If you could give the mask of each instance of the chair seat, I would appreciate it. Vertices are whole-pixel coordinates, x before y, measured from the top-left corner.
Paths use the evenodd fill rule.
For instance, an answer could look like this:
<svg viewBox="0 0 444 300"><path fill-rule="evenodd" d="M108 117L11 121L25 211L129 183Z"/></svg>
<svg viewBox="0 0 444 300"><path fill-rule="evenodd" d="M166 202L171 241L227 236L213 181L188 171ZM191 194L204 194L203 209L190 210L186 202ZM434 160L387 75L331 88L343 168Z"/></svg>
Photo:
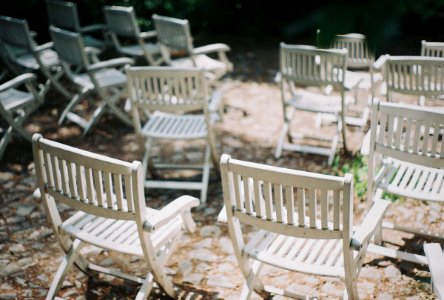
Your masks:
<svg viewBox="0 0 444 300"><path fill-rule="evenodd" d="M144 126L142 130L144 136L158 138L183 139L190 139L203 138L207 136L207 128L204 115L179 115L156 112L152 116Z"/></svg>
<svg viewBox="0 0 444 300"><path fill-rule="evenodd" d="M369 72L352 71L348 71L347 70L346 75L347 80L357 81L361 80L359 84L359 88L364 89L369 89L373 86L372 85L371 77ZM373 76L373 83L377 82L382 80L383 78L381 73L374 73Z"/></svg>
<svg viewBox="0 0 444 300"><path fill-rule="evenodd" d="M116 69L104 69L94 73L94 75L100 87L106 88L107 87L125 85L127 80L126 75ZM76 75L74 77L74 82L82 86L88 87L92 89L95 87L91 80L90 76L86 73L82 74Z"/></svg>
<svg viewBox="0 0 444 300"><path fill-rule="evenodd" d="M105 249L112 250L143 257L143 251L140 242L140 237L137 228L136 222L132 220L119 220L108 218L100 217L79 211L60 225L60 230L74 237L83 241ZM183 220L178 216L162 227L152 233L153 246L157 252L173 237L182 230ZM146 208L147 214L147 218L156 214L157 210Z"/></svg>
<svg viewBox="0 0 444 300"><path fill-rule="evenodd" d="M343 239L306 239L286 236L261 230L256 232L244 249L246 255L253 258L268 264L289 270L318 275L332 276L337 277L344 278L343 243Z"/></svg>
<svg viewBox="0 0 444 300"><path fill-rule="evenodd" d="M135 45L121 46L120 51L126 55L133 56L141 56L145 55L143 50L139 44L133 44ZM160 50L158 46L154 44L150 43L145 43L144 45L147 51L152 54L159 54Z"/></svg>
<svg viewBox="0 0 444 300"><path fill-rule="evenodd" d="M189 58L183 58L175 59L171 61L171 65L175 67L182 68L190 68L194 67L201 68L205 70L216 74L216 78L223 76L227 72L227 68L226 64L222 62L209 57L208 55L201 54L194 56L194 62Z"/></svg>
<svg viewBox="0 0 444 300"><path fill-rule="evenodd" d="M56 52L52 50L48 49L41 52L40 53L40 58L42 62L45 66L50 67L57 65L60 63L59 58ZM38 70L40 67L37 62L33 54L28 54L17 58L17 62L26 68L36 70Z"/></svg>
<svg viewBox="0 0 444 300"><path fill-rule="evenodd" d="M384 160L383 164L376 177L375 182L376 186L382 190L402 196L423 200L444 202L444 169L432 168L394 159L390 158Z"/></svg>
<svg viewBox="0 0 444 300"><path fill-rule="evenodd" d="M308 91L303 90L299 90L297 95L296 95L288 101L288 104L300 110L325 113L339 114L342 110L341 105L341 97L334 95L325 95ZM354 102L354 97L349 95L345 97L345 103L346 105Z"/></svg>
<svg viewBox="0 0 444 300"><path fill-rule="evenodd" d="M0 92L0 101L3 107L4 107L6 111L14 111L20 108L29 104L35 100L33 95L30 93L21 91L14 89L10 89L3 92Z"/></svg>

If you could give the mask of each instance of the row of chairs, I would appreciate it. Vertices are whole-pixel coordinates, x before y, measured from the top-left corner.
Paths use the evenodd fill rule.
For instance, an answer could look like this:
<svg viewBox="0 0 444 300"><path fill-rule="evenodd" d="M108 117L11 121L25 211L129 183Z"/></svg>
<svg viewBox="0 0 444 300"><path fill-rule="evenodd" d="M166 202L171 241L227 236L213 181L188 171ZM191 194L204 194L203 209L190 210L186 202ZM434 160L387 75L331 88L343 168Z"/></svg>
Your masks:
<svg viewBox="0 0 444 300"><path fill-rule="evenodd" d="M358 34L338 35L334 40L330 49L322 49L311 46L280 44L280 72L277 78L280 83L283 108L284 122L280 135L274 157L279 158L285 150L313 153L328 156L328 165L332 164L341 136L344 150L347 151L346 125L364 127L367 123L369 116L369 105L377 95L379 99L384 96L389 101L396 101L398 94L418 97L418 104L426 105L426 99L439 99L444 93L444 60L443 55L444 43L422 42L421 56L395 56L383 55L376 61L368 49L365 36ZM297 111L313 112L322 118L327 115L336 122L336 133L329 137L321 136L309 136L298 133L293 133L291 123L297 116ZM350 115L350 105L359 102L358 89L368 89L370 95L361 106L358 117ZM327 146L306 145L303 141L307 139L328 142ZM306 87L317 87L319 92L307 91ZM432 108L442 110L443 106ZM332 90L337 92L332 94Z"/></svg>
<svg viewBox="0 0 444 300"><path fill-rule="evenodd" d="M340 177L293 170L233 159L227 154L222 155L220 162L224 205L217 221L227 223L236 258L245 280L239 299L249 299L254 292L265 298L272 294L279 294L291 297L303 297L298 292L266 286L260 279L261 268L266 264L293 271L339 278L346 284L344 295L351 299L358 299L357 280L366 252L379 247L384 255L399 258L430 265L436 294L443 296L442 267L435 264L444 258L437 245L425 245L430 262L420 255L403 254L381 245L383 218L390 204L384 192L428 201L443 202L444 195L444 113L429 108L375 101L372 105L371 135L368 176L368 199L370 209L359 227L353 225L353 177L350 173ZM100 271L140 283L141 287L136 299L146 298L155 281L169 295L174 297L174 290L164 268L178 235L185 229L192 232L195 226L189 210L199 205L199 200L189 196L182 196L158 211L145 205L143 164L137 161L130 163L113 159L51 141L36 133L33 138L33 148L38 184L35 197L43 201L56 237L66 255L55 276L48 294L48 300L57 294L70 267L75 263L83 272ZM101 248L144 257L148 272L145 277L140 278L90 263L79 253L84 244L91 244ZM58 213L57 205L60 201L78 212L65 219ZM254 235L244 233L242 224L253 226L257 231ZM422 227L420 234L430 230ZM143 98L142 90L137 96Z"/></svg>

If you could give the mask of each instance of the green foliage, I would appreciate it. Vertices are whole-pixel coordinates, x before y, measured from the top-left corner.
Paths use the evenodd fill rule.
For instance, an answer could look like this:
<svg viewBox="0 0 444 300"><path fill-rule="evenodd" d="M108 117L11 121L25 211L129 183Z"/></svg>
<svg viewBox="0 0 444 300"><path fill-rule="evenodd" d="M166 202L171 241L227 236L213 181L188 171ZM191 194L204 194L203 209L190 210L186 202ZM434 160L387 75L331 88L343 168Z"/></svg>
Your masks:
<svg viewBox="0 0 444 300"><path fill-rule="evenodd" d="M366 199L367 189L367 170L368 172L367 163L367 158L359 154L355 154L357 155L348 163L344 163L341 167L339 156L336 156L333 165L333 170L334 174L338 176L342 176L346 173L352 173L354 180L354 192L357 197L361 200Z"/></svg>

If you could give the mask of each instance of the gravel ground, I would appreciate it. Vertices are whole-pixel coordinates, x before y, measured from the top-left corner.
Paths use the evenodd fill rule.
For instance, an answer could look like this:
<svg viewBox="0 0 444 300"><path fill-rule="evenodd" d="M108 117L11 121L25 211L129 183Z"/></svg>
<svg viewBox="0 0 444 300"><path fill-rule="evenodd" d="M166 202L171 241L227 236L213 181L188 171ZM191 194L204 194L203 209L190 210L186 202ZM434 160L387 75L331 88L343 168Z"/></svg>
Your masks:
<svg viewBox="0 0 444 300"><path fill-rule="evenodd" d="M235 158L328 174L341 174L344 165L350 165L359 150L366 129L348 128L350 155L339 150L337 162L334 167L327 167L325 157L313 155L285 152L280 160L274 160L273 153L282 120L282 111L279 88L272 80L276 70L277 49L240 53L233 53L232 58L236 67L235 72L225 79L221 87L227 107L223 122L217 125L218 146L221 153L229 153ZM30 144L16 138L9 146L0 166L0 299L31 298L44 298L53 276L61 260L62 254L47 224L44 209L31 197L36 185ZM168 264L168 274L172 277L181 299L237 299L243 283L243 278L235 259L228 236L226 225L217 223L217 216L222 206L222 190L218 178L213 174L209 187L208 202L192 212L198 226L196 233L184 235L180 240L177 249ZM124 126L112 116L105 117L86 138L82 139L80 130L76 125L67 123L57 127L57 115L65 101L53 93L47 95L47 104L34 114L27 126L29 130L42 132L44 136L78 147L125 160L141 159L142 149L131 128ZM427 267L368 254L358 282L359 293L363 299L433 299ZM88 277L74 268L69 274L59 295L71 299L110 299L133 298L139 286L108 276ZM264 282L327 299L341 298L345 284L337 280L289 272L267 266ZM444 234L444 212L442 206L402 198L393 205L386 218L404 222L409 226L428 227ZM135 257L100 251L93 247L86 247L83 253L96 263L143 275L143 262ZM421 253L424 239L407 234L385 231L384 236L387 245ZM146 193L148 206L160 208L180 195L188 193L198 197L197 193L185 191L152 191ZM329 125L314 129L314 116L302 113L292 126L308 132L332 132L335 126ZM179 144L165 143L157 156L185 159ZM354 215L356 225L360 222L367 209L365 199L355 197ZM150 299L167 299L159 289L155 288ZM192 153L185 158L190 159L196 158L198 146L187 144ZM360 92L360 97L366 100L367 92ZM247 116L243 115L240 109L247 111Z"/></svg>

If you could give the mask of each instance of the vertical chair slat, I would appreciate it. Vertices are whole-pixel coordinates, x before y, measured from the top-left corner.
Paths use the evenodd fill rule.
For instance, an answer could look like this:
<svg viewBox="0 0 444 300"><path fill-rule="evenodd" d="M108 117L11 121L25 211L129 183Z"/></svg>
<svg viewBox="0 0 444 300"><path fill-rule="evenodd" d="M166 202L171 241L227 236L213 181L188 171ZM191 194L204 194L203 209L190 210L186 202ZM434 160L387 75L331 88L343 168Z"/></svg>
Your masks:
<svg viewBox="0 0 444 300"><path fill-rule="evenodd" d="M287 223L289 224L293 224L295 223L294 216L295 218L294 199L294 191L292 186L285 186L285 195L287 214Z"/></svg>
<svg viewBox="0 0 444 300"><path fill-rule="evenodd" d="M68 185L68 179L66 161L61 159L57 162L59 162L59 168L61 175L61 182L62 192L66 195L70 194L70 191Z"/></svg>
<svg viewBox="0 0 444 300"><path fill-rule="evenodd" d="M57 167L58 165L56 156L50 155L51 160L52 172L54 180L54 186L57 191L61 191L60 175L59 171Z"/></svg>
<svg viewBox="0 0 444 300"><path fill-rule="evenodd" d="M72 197L78 197L79 195L77 189L76 177L75 170L75 165L72 163L68 162L67 168L68 172L68 179L70 192Z"/></svg>
<svg viewBox="0 0 444 300"><path fill-rule="evenodd" d="M264 214L264 205L262 200L261 199L260 185L260 181L256 179L253 179L253 186L254 198L254 202L256 214L257 217L261 218Z"/></svg>
<svg viewBox="0 0 444 300"><path fill-rule="evenodd" d="M415 123L415 130L413 139L414 143L413 144L413 153L418 153L419 140L421 125L420 121L417 120Z"/></svg>
<svg viewBox="0 0 444 300"><path fill-rule="evenodd" d="M104 207L103 194L103 190L102 173L101 171L94 169L93 168L93 172L94 186L98 204L100 207Z"/></svg>
<svg viewBox="0 0 444 300"><path fill-rule="evenodd" d="M297 190L298 210L298 225L301 226L305 226L305 217L306 211L305 213L306 208L305 195L305 189L301 188L298 188Z"/></svg>
<svg viewBox="0 0 444 300"><path fill-rule="evenodd" d="M253 212L251 195L250 186L250 179L252 178L244 177L243 180L243 186L245 203L245 207L247 214L252 214Z"/></svg>
<svg viewBox="0 0 444 300"><path fill-rule="evenodd" d="M397 120L397 124L395 140L395 145L394 145L396 149L400 149L401 143L402 133L404 126L403 121L403 117L401 116L396 119Z"/></svg>
<svg viewBox="0 0 444 300"><path fill-rule="evenodd" d="M333 229L335 230L339 230L340 226L340 191L336 190L333 193Z"/></svg>
<svg viewBox="0 0 444 300"><path fill-rule="evenodd" d="M113 179L114 187L116 198L117 206L120 211L122 211L124 210L123 201L123 197L122 180L122 176L119 174L113 174Z"/></svg>
<svg viewBox="0 0 444 300"><path fill-rule="evenodd" d="M321 197L320 201L321 207L321 228L324 229L328 229L328 190L321 189L323 190L319 191L321 192Z"/></svg>
<svg viewBox="0 0 444 300"><path fill-rule="evenodd" d="M112 182L111 173L107 172L103 172L103 177L105 185L106 203L108 208L113 208L114 204L113 203L113 195L111 187L112 187Z"/></svg>
<svg viewBox="0 0 444 300"><path fill-rule="evenodd" d="M272 197L271 192L272 194L271 187L271 183L267 182L264 182L264 198L265 202L266 216L267 220L271 220L273 219L272 202Z"/></svg>
<svg viewBox="0 0 444 300"><path fill-rule="evenodd" d="M134 212L134 205L133 200L134 202L133 192L133 188L131 178L129 175L126 175L122 177L124 177L125 187L125 194L127 202L128 210L128 212Z"/></svg>
<svg viewBox="0 0 444 300"><path fill-rule="evenodd" d="M88 167L85 167L86 183L87 193L88 199L88 203L91 204L95 204L96 200L94 196L94 186L92 174L92 169Z"/></svg>
<svg viewBox="0 0 444 300"><path fill-rule="evenodd" d="M85 174L84 169L81 165L77 164L76 165L76 174L77 180L78 186L77 184L78 192L79 196L82 201L85 201L87 197L86 195L86 191Z"/></svg>
<svg viewBox="0 0 444 300"><path fill-rule="evenodd" d="M243 207L243 202L241 198L241 180L240 175L233 173L233 177L235 193L236 204L236 208L237 210L241 210L245 207Z"/></svg>
<svg viewBox="0 0 444 300"><path fill-rule="evenodd" d="M54 176L52 171L53 169L51 165L51 161L49 153L43 153L44 163L45 171L49 185L49 186L54 187Z"/></svg>
<svg viewBox="0 0 444 300"><path fill-rule="evenodd" d="M412 121L411 119L407 119L407 123L405 132L404 141L404 151L408 151L408 150L410 143L411 137Z"/></svg>
<svg viewBox="0 0 444 300"><path fill-rule="evenodd" d="M316 190L314 189L309 189L309 209L310 227L312 228L316 228L316 215L317 207Z"/></svg>
<svg viewBox="0 0 444 300"><path fill-rule="evenodd" d="M284 222L283 221L283 202L282 185L278 184L273 184L274 198L274 202L276 210L276 221L280 223Z"/></svg>
<svg viewBox="0 0 444 300"><path fill-rule="evenodd" d="M424 135L422 149L422 155L425 156L427 155L428 151L429 131L430 133L430 122L426 121L424 125L425 125L424 131Z"/></svg>

